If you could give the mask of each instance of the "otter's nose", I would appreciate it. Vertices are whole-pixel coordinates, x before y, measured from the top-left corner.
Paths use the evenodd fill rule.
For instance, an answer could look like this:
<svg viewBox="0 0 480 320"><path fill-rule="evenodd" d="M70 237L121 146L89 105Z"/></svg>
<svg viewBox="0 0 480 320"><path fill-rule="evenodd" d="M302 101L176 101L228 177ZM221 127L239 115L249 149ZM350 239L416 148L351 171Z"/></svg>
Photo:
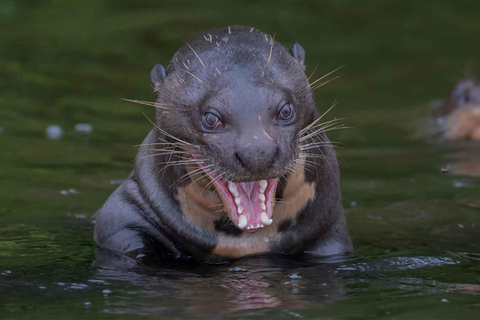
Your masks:
<svg viewBox="0 0 480 320"><path fill-rule="evenodd" d="M237 161L244 169L254 171L258 171L268 169L272 167L275 163L279 156L279 149L273 140L259 141L257 140L252 142L242 145L238 147L235 155Z"/></svg>

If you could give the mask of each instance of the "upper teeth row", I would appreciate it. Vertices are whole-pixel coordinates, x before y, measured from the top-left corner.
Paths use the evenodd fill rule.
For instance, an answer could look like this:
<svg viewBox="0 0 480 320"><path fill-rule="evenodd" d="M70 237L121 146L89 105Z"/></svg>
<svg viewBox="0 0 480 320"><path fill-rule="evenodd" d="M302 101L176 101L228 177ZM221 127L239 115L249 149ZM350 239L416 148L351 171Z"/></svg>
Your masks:
<svg viewBox="0 0 480 320"><path fill-rule="evenodd" d="M228 184L228 188L231 193L236 197L240 196L239 195L237 187L234 183L230 182ZM260 194L263 194L265 191L268 185L267 181L265 180L260 180L259 184L260 186Z"/></svg>

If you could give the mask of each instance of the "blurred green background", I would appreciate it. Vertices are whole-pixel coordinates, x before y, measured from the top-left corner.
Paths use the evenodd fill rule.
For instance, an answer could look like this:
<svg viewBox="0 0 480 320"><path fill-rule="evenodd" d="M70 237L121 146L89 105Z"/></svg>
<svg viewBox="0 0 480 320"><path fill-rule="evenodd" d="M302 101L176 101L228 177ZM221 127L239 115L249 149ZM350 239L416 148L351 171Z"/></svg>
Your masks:
<svg viewBox="0 0 480 320"><path fill-rule="evenodd" d="M155 63L167 64L175 51L193 35L205 29L232 24L252 25L270 34L276 33L277 39L289 48L296 40L305 47L307 54L308 75L318 63L317 77L345 64L339 72L343 76L318 92L320 108L325 109L336 97L341 103L335 112L349 118L348 123L356 128L343 136L349 146L361 144L388 145L405 143L400 133L414 116L411 109L433 99L444 97L455 82L468 70L473 73L478 72L480 49L480 3L473 1L274 1L199 2L171 1L1 1L0 5L1 37L1 108L0 121L7 134L17 134L33 138L41 136L46 125L54 123L67 127L79 122L91 122L99 134L96 139L109 139L113 135L120 141L138 142L149 127L141 113L147 109L121 102L120 98L153 100L148 73ZM383 130L381 137L374 133Z"/></svg>
<svg viewBox="0 0 480 320"><path fill-rule="evenodd" d="M440 169L453 162L470 163L479 159L478 147L459 148L413 139L417 125L432 114L430 102L446 96L456 81L467 75L480 75L480 1L349 1L345 0L313 1L84 1L61 0L53 1L0 0L0 270L10 270L9 279L32 282L35 288L58 281L84 281L91 276L94 247L89 219L132 168L136 147L152 127L143 114L153 118L154 109L126 102L120 98L154 101L149 72L156 63L167 65L174 52L194 34L209 28L234 24L251 25L271 34L276 33L276 39L288 47L298 41L307 51L307 75L317 67L313 80L343 65L336 75L343 75L317 91L319 110L325 110L337 99L339 103L327 118L346 117L349 129L331 133L331 139L342 143L342 180L344 204L358 259L367 261L391 257L429 255L442 257L453 252L480 253L479 179L474 177L441 174ZM394 281L390 289L352 284L345 292L349 302L333 304L328 309L331 315L346 313L352 318L388 317L387 311L406 316L458 316L460 308L467 319L478 312L473 306L474 295L457 296L456 309L439 308L437 297L418 289L426 296L411 313L412 299L402 296L402 286ZM0 314L47 315L83 312L83 297L71 296L66 301L62 294L52 293L48 298L0 278L0 287L7 288L0 297L5 304ZM480 294L479 263L468 259L459 266L439 268L407 275L421 280L432 279L454 284L465 283L473 286L472 293ZM64 129L60 140L47 140L45 130L52 124ZM75 131L74 124L91 123L94 132L88 134ZM97 301L103 301L100 289Z"/></svg>

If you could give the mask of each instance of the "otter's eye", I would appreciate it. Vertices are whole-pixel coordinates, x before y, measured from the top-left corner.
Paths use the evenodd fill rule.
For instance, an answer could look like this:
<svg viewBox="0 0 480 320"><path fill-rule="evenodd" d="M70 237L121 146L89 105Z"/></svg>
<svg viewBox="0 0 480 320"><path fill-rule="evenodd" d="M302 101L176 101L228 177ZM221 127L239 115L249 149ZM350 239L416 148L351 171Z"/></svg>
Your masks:
<svg viewBox="0 0 480 320"><path fill-rule="evenodd" d="M221 121L215 114L209 112L204 115L203 123L204 121L204 126L209 129L216 129L221 128L223 127L223 123Z"/></svg>
<svg viewBox="0 0 480 320"><path fill-rule="evenodd" d="M286 103L280 110L277 119L280 120L290 120L293 116L294 112L293 109L293 105L289 103Z"/></svg>

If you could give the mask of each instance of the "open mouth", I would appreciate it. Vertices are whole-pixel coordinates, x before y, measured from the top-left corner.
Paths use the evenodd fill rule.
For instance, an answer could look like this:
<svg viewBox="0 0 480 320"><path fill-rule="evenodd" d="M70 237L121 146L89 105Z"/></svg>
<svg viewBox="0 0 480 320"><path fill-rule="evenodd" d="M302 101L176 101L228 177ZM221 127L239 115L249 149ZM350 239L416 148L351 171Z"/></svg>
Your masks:
<svg viewBox="0 0 480 320"><path fill-rule="evenodd" d="M272 218L273 208L275 204L275 195L278 179L261 180L237 183L225 180L214 174L199 160L198 165L206 172L212 181L219 195L230 218L237 228L249 232L256 232L272 224L273 220Z"/></svg>

